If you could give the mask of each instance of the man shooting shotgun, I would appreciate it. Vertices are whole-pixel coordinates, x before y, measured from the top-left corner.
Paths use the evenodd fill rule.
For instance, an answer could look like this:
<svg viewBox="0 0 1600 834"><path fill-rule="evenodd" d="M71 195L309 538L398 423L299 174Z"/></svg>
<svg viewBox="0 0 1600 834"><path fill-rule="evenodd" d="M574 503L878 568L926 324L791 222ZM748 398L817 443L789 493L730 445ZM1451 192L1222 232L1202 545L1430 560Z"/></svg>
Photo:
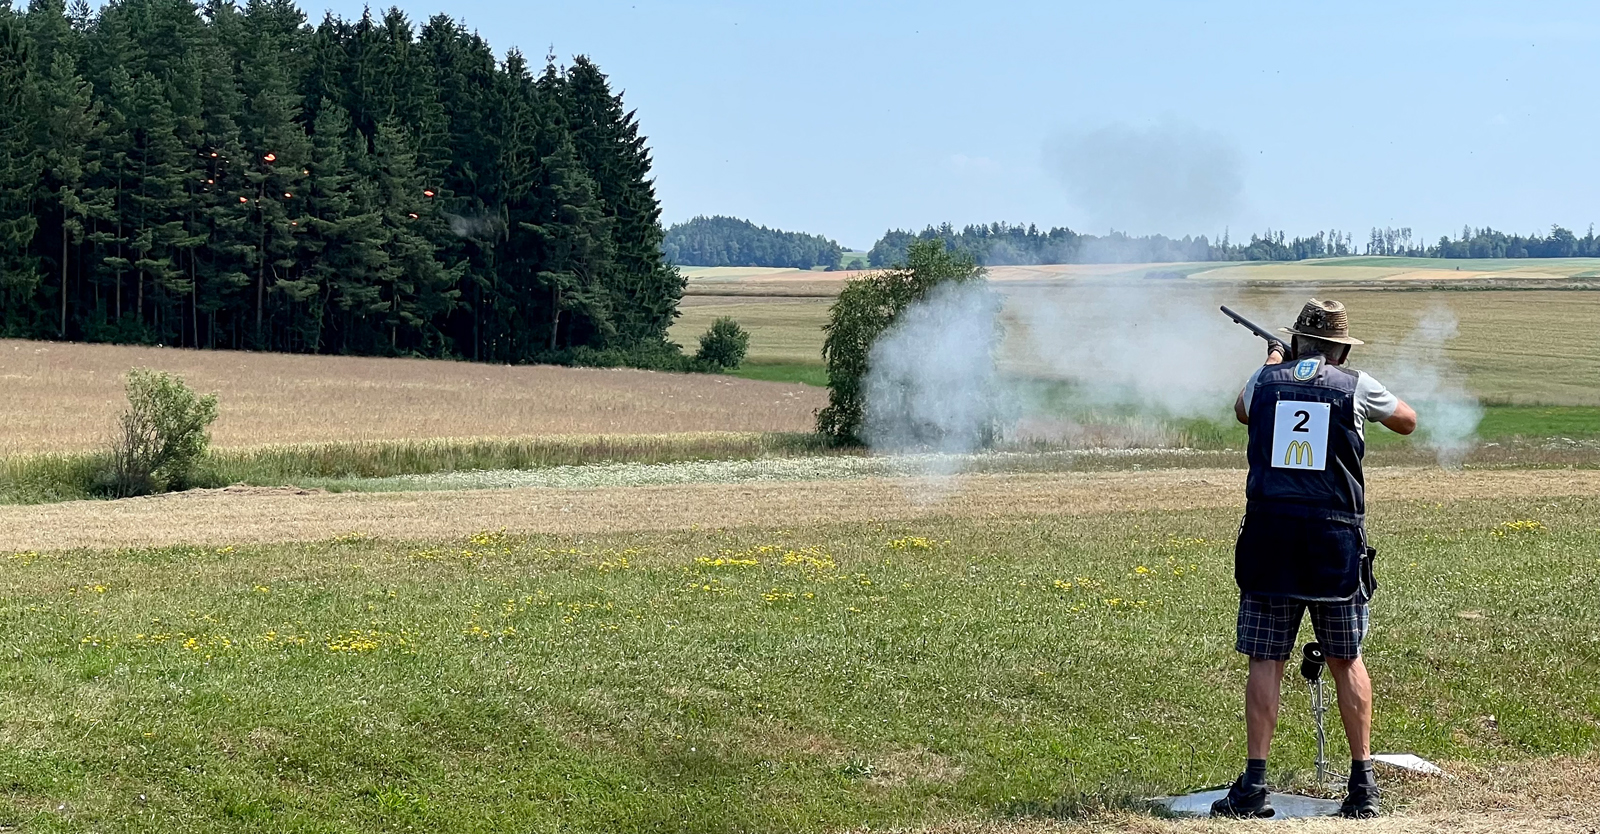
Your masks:
<svg viewBox="0 0 1600 834"><path fill-rule="evenodd" d="M1268 360L1250 378L1235 402L1236 419L1249 427L1247 509L1236 544L1235 576L1240 592L1236 650L1250 658L1246 691L1247 767L1225 797L1212 805L1214 816L1271 817L1265 766L1278 719L1281 681L1307 609L1336 687L1339 707L1352 758L1348 794L1339 811L1343 817L1376 816L1380 802L1370 754L1371 685L1359 651L1369 624L1368 603L1376 586L1364 526L1365 503L1362 465L1365 423L1375 421L1400 434L1411 434L1417 426L1416 412L1368 374L1343 367L1351 347L1364 343L1349 336L1346 310L1340 302L1310 300L1292 327L1282 330L1289 342L1223 307L1223 312L1268 341Z"/></svg>

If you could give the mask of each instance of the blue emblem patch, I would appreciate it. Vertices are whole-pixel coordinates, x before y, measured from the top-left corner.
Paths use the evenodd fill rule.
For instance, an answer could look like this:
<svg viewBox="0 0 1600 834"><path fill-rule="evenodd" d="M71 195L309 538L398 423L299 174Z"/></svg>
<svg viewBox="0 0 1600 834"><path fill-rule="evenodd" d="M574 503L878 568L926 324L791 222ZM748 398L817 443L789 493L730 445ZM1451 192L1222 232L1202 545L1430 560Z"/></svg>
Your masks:
<svg viewBox="0 0 1600 834"><path fill-rule="evenodd" d="M1321 361L1317 358L1308 358L1299 361L1294 370L1293 375L1296 380L1305 381L1312 379L1317 374Z"/></svg>

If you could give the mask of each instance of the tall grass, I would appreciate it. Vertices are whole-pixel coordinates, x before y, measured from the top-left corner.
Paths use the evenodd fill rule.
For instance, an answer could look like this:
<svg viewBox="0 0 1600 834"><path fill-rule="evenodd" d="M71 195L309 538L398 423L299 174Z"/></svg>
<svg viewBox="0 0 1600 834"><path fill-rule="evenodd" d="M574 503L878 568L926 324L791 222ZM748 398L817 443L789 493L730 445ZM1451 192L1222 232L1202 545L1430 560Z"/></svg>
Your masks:
<svg viewBox="0 0 1600 834"><path fill-rule="evenodd" d="M822 440L810 434L707 432L663 435L608 435L491 439L462 439L320 443L208 452L196 468L192 485L204 488L233 484L282 485L302 479L339 478L370 478L478 470L528 469L602 462L665 463L698 460L734 460L821 452ZM98 478L108 462L103 454L53 454L0 460L0 503L41 503L99 497Z"/></svg>

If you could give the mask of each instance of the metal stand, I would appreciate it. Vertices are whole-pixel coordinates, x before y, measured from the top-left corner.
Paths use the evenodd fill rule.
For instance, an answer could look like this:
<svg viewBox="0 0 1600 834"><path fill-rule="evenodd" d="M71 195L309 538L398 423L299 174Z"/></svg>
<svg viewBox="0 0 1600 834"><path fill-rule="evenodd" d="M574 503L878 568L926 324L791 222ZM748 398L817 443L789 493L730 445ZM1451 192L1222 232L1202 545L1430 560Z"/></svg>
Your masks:
<svg viewBox="0 0 1600 834"><path fill-rule="evenodd" d="M1316 771L1316 781L1320 786L1339 776L1329 771L1326 750L1325 716L1328 710L1328 699L1322 674L1327 660L1318 643L1312 642L1304 646L1301 673L1310 688L1311 702L1315 728L1317 750L1315 763Z"/></svg>
<svg viewBox="0 0 1600 834"><path fill-rule="evenodd" d="M1326 752L1326 738L1324 718L1327 708L1325 693L1325 683L1320 677L1310 684L1312 711L1314 719L1317 749L1315 762L1317 783L1322 784L1328 781L1328 764Z"/></svg>

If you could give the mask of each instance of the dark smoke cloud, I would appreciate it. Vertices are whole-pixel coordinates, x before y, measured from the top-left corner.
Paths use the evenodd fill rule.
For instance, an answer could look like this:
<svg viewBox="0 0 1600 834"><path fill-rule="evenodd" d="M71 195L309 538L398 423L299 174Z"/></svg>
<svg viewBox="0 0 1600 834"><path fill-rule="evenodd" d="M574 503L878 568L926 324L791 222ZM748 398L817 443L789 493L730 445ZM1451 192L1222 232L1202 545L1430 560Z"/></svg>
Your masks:
<svg viewBox="0 0 1600 834"><path fill-rule="evenodd" d="M1240 205L1243 191L1242 157L1236 146L1222 134L1187 122L1164 120L1146 128L1117 123L1087 132L1061 136L1047 148L1047 161L1059 175L1073 203L1090 217L1099 229L1112 228L1137 233L1162 233L1170 235L1212 233L1214 226L1227 222Z"/></svg>

